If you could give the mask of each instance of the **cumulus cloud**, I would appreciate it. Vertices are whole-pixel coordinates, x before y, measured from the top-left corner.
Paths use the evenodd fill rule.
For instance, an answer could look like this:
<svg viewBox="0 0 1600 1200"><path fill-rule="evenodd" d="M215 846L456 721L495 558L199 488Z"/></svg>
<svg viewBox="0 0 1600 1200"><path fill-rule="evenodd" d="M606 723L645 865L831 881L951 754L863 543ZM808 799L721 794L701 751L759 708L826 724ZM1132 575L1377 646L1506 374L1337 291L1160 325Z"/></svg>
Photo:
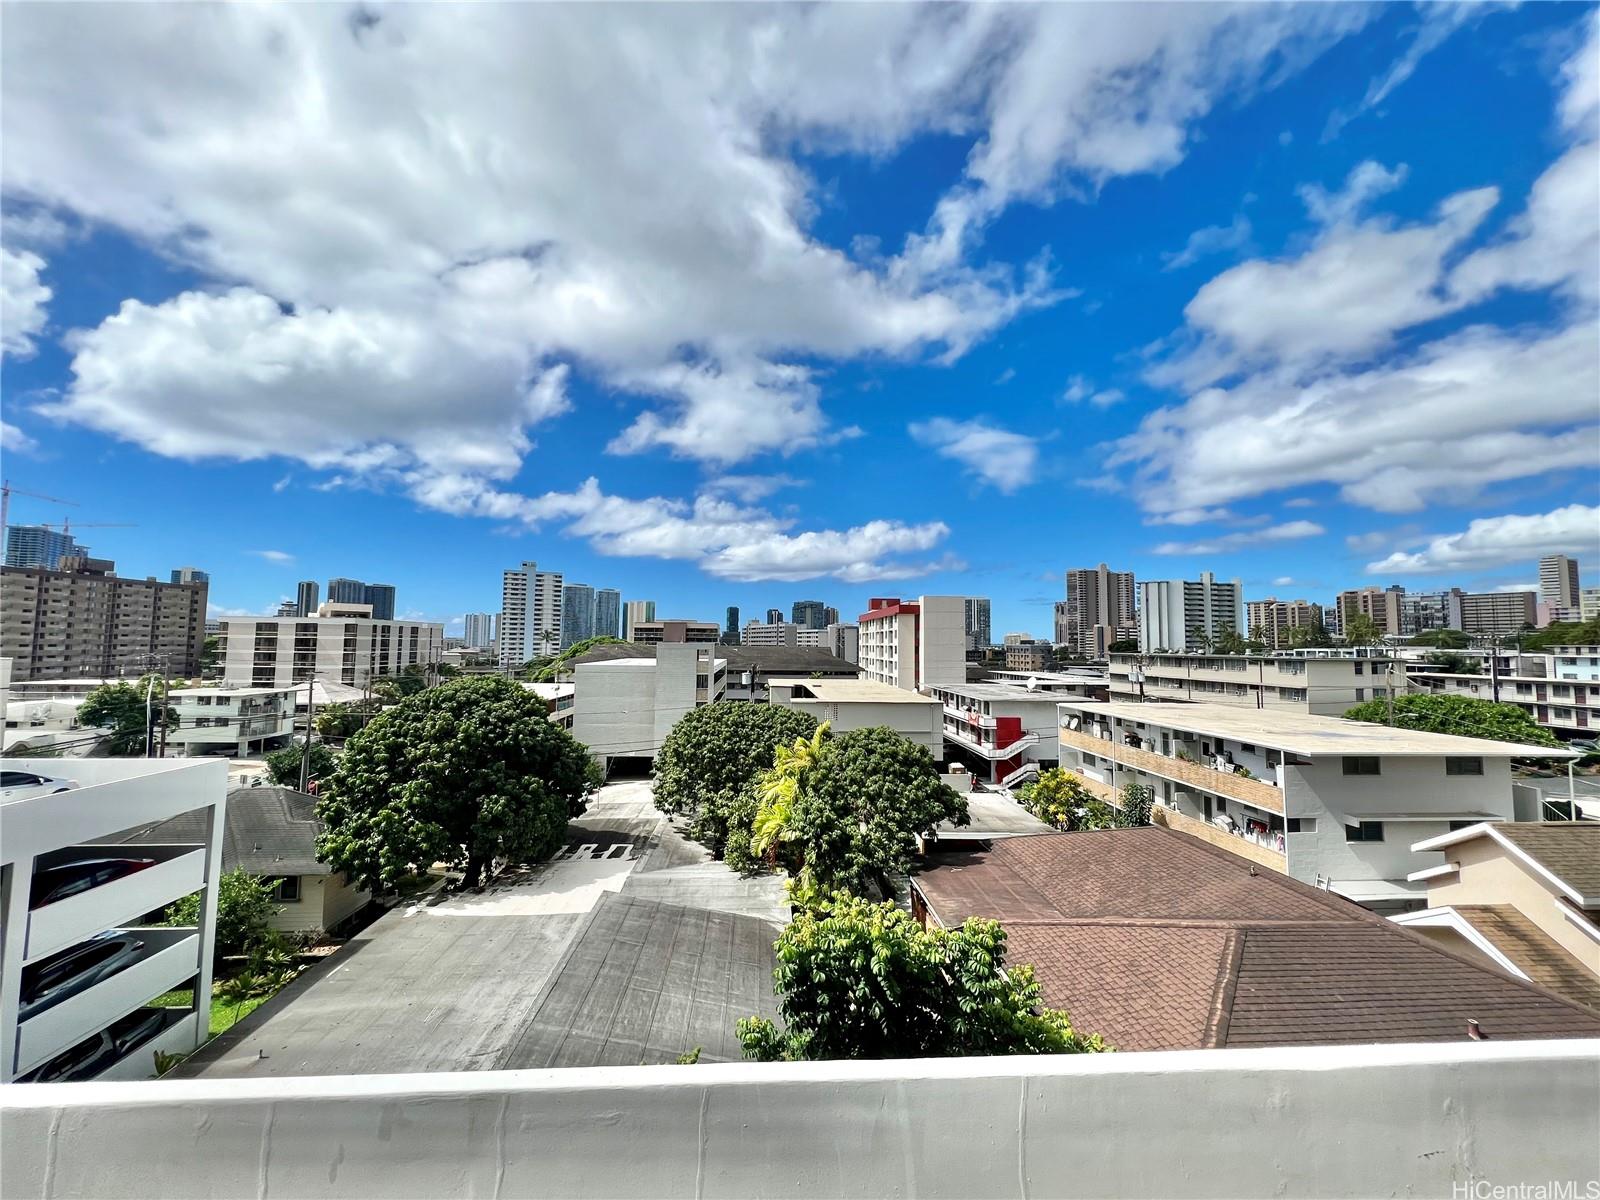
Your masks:
<svg viewBox="0 0 1600 1200"><path fill-rule="evenodd" d="M38 255L26 250L15 251L0 246L0 355L29 359L36 351L35 340L45 327L48 303L53 291L40 280L46 263Z"/></svg>
<svg viewBox="0 0 1600 1200"><path fill-rule="evenodd" d="M1253 546L1318 536L1326 532L1322 526L1310 521L1297 520L1261 528L1240 531L1205 540L1186 542L1167 542L1154 547L1153 553L1164 555L1197 555L1230 552Z"/></svg>
<svg viewBox="0 0 1600 1200"><path fill-rule="evenodd" d="M1163 255L1164 271L1178 270L1194 264L1202 258L1229 251L1242 249L1249 243L1252 231L1250 221L1241 214L1236 214L1229 225L1206 227L1192 232L1182 250Z"/></svg>
<svg viewBox="0 0 1600 1200"><path fill-rule="evenodd" d="M1126 395L1119 389L1099 389L1082 375L1075 375L1069 381L1060 398L1060 403L1071 404L1088 404L1097 408L1108 408L1124 400Z"/></svg>
<svg viewBox="0 0 1600 1200"><path fill-rule="evenodd" d="M726 474L706 481L703 490L710 493L726 493L747 504L755 503L780 490L804 486L805 481L786 474L755 475Z"/></svg>
<svg viewBox="0 0 1600 1200"><path fill-rule="evenodd" d="M17 426L8 422L0 421L0 449L12 453L30 454L39 450L37 441Z"/></svg>
<svg viewBox="0 0 1600 1200"><path fill-rule="evenodd" d="M280 550L272 549L246 551L247 553L277 565L286 565L291 564L296 560L294 555Z"/></svg>
<svg viewBox="0 0 1600 1200"><path fill-rule="evenodd" d="M1032 482L1037 467L1038 451L1033 438L989 425L982 420L958 421L940 417L909 425L909 433L917 442L933 449L938 455L961 463L971 475L1002 492L1008 494Z"/></svg>
<svg viewBox="0 0 1600 1200"><path fill-rule="evenodd" d="M1384 559L1366 564L1371 574L1415 574L1493 568L1561 552L1591 558L1600 554L1600 507L1573 504L1543 514L1498 516L1473 520L1465 531L1433 537L1416 552L1396 551Z"/></svg>

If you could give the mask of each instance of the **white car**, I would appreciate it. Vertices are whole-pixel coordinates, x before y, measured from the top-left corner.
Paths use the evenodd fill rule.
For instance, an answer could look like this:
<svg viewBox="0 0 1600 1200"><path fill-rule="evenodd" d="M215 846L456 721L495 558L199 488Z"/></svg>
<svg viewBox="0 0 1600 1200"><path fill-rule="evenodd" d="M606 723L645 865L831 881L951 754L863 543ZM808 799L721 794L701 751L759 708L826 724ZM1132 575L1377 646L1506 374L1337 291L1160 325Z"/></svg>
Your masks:
<svg viewBox="0 0 1600 1200"><path fill-rule="evenodd" d="M52 777L36 773L11 770L0 772L0 798L7 800L19 799L37 794L50 794L68 791L80 787L76 780Z"/></svg>

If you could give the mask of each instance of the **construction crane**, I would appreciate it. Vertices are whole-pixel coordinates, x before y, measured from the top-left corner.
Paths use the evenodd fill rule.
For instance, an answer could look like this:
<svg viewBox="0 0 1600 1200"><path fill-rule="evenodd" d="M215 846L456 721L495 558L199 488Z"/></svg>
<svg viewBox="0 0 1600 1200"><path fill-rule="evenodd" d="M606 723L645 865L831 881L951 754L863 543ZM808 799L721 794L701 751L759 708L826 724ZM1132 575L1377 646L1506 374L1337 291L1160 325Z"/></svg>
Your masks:
<svg viewBox="0 0 1600 1200"><path fill-rule="evenodd" d="M67 500L14 487L7 480L0 484L0 532L9 527L9 508L10 498L13 493L58 504L74 507L79 506L77 502Z"/></svg>
<svg viewBox="0 0 1600 1200"><path fill-rule="evenodd" d="M138 527L132 523L91 523L81 523L76 527L80 529L89 528L127 528ZM62 523L61 527L63 536L70 535L72 528L70 518ZM48 529L54 528L54 524L49 522L39 522L40 527Z"/></svg>

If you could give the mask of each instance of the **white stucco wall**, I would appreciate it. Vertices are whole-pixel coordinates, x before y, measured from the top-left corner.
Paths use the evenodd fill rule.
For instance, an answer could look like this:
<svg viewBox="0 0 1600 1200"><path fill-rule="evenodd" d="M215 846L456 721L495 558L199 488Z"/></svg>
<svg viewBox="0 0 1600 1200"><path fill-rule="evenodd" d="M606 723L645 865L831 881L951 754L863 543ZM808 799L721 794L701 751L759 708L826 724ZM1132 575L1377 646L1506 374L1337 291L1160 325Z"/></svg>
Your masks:
<svg viewBox="0 0 1600 1200"><path fill-rule="evenodd" d="M731 1064L497 1072L22 1086L0 1092L0 1135L7 1196L113 1197L624 1196L1212 1197L1473 1195L1473 1186L1577 1180L1599 1179L1600 1041L1551 1041L794 1064Z"/></svg>

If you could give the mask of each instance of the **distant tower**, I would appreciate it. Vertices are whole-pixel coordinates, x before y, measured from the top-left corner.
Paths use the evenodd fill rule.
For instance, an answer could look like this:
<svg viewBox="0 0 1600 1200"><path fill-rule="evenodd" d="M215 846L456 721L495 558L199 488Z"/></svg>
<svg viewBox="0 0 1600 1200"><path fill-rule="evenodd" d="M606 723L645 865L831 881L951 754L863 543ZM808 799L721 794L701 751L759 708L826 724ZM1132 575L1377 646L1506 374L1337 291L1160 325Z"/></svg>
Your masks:
<svg viewBox="0 0 1600 1200"><path fill-rule="evenodd" d="M775 625L784 623L784 615L781 609L775 608L769 608L766 612L766 623L770 625Z"/></svg>
<svg viewBox="0 0 1600 1200"><path fill-rule="evenodd" d="M316 616L319 604L319 584L313 580L299 581L297 590L296 615L303 617Z"/></svg>
<svg viewBox="0 0 1600 1200"><path fill-rule="evenodd" d="M372 619L377 620L393 620L395 615L396 590L393 585L383 584L369 584L364 586L364 598L362 602L372 606Z"/></svg>
<svg viewBox="0 0 1600 1200"><path fill-rule="evenodd" d="M566 649L595 635L595 591L591 586L582 584L564 585L562 596L561 648Z"/></svg>
<svg viewBox="0 0 1600 1200"><path fill-rule="evenodd" d="M595 591L595 608L593 636L618 637L620 633L622 600L620 592L611 588L602 588Z"/></svg>
<svg viewBox="0 0 1600 1200"><path fill-rule="evenodd" d="M327 599L330 603L341 604L367 604L366 585L360 580L341 577L329 579L327 586Z"/></svg>
<svg viewBox="0 0 1600 1200"><path fill-rule="evenodd" d="M740 645L739 625L740 609L736 606L727 606L726 611L726 619L722 640L724 645Z"/></svg>

